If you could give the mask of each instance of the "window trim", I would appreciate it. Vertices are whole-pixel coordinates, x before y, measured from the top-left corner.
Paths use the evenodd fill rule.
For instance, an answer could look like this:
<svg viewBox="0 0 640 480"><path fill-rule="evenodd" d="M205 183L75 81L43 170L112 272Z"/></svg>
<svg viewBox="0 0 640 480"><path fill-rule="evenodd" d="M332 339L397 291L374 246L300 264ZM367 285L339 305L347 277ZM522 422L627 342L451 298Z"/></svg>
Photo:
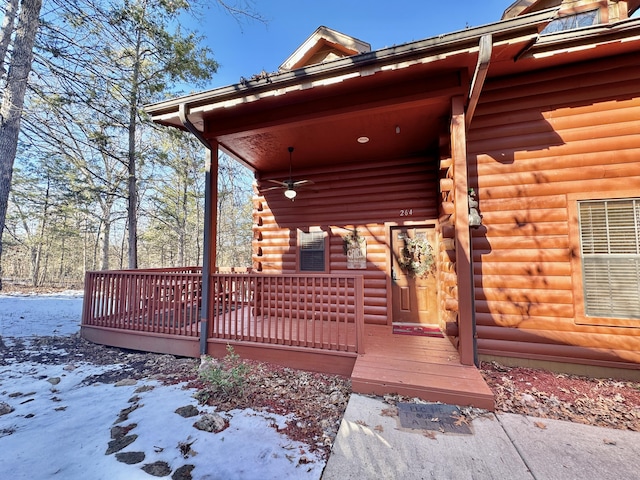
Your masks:
<svg viewBox="0 0 640 480"><path fill-rule="evenodd" d="M587 192L568 195L569 237L574 303L574 320L577 325L585 325L615 327L640 327L640 320L630 318L598 317L586 315L584 293L583 264L581 252L581 237L579 217L578 202L585 200L612 200L639 199L638 190L625 190L621 191Z"/></svg>
<svg viewBox="0 0 640 480"><path fill-rule="evenodd" d="M307 228L299 228L295 230L296 240L295 244L296 246L296 273L301 274L323 274L330 273L330 240L329 229L326 227L309 227ZM302 234L318 233L322 231L324 238L324 267L323 271L301 270L301 245L302 243L301 238Z"/></svg>
<svg viewBox="0 0 640 480"><path fill-rule="evenodd" d="M592 27L606 23L601 21L602 15L602 9L598 7L594 8L586 9L583 11L575 11L573 10L569 13L560 15L548 23L540 32L540 36L544 36L567 32L570 32ZM577 19L590 13L596 13L592 23L588 25L565 27L567 21L571 19Z"/></svg>
<svg viewBox="0 0 640 480"><path fill-rule="evenodd" d="M609 6L607 0L601 0L599 1L583 5L574 5L569 7L561 8L556 15L556 17L552 20L541 30L540 34L545 36L564 33L578 30L582 28L589 28L601 25L609 24ZM596 24L586 27L579 27L572 29L563 29L550 32L544 32L548 26L558 20L562 20L564 18L596 10L598 11Z"/></svg>

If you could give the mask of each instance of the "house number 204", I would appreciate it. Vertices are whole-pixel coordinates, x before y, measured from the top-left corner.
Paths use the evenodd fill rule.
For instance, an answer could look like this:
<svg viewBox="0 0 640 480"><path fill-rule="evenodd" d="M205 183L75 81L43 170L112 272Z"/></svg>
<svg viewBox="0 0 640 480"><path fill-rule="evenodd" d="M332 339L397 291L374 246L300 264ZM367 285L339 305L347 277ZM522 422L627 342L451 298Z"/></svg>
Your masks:
<svg viewBox="0 0 640 480"><path fill-rule="evenodd" d="M413 209L401 209L400 211L400 215L401 217L412 216L413 214Z"/></svg>

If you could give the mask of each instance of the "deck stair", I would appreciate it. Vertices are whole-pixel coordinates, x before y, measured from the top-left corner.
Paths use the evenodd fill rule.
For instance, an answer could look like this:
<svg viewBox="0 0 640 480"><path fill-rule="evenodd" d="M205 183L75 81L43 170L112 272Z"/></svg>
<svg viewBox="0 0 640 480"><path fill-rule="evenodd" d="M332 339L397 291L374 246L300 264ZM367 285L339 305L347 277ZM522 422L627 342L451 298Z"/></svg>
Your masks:
<svg viewBox="0 0 640 480"><path fill-rule="evenodd" d="M430 401L488 409L493 411L495 407L494 396L478 369L474 366L461 365L458 352L447 338L392 334L392 326L374 325L366 325L364 334L365 352L357 357L352 374L352 389L354 393L382 395L394 393Z"/></svg>

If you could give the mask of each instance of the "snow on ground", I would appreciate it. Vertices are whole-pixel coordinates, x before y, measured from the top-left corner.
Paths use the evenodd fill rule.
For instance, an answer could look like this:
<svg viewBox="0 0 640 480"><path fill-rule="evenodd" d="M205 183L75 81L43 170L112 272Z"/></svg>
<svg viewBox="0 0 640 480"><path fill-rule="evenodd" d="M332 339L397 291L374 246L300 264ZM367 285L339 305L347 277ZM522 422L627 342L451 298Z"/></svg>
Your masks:
<svg viewBox="0 0 640 480"><path fill-rule="evenodd" d="M200 406L193 397L194 392L179 385L167 386L152 380L139 381L131 385L83 383L86 378L119 368L118 365L96 366L70 357L63 365L12 362L10 358L0 365L0 404L6 403L15 410L0 416L0 479L33 480L56 478L64 479L121 480L153 479L140 468L158 461L165 461L174 473L181 466L192 465L191 477L195 479L319 479L326 462L308 452L307 445L293 441L277 432L273 425L284 427L287 417L250 410L236 410L220 414L229 421L229 427L218 433L205 432L192 427L197 417L185 418L174 412L179 407L194 405L202 414L213 412L215 408ZM59 336L78 332L82 303L81 292L52 295L0 295L0 334L6 344L25 340L25 348L29 348L28 336L36 335ZM112 430L122 410L138 405L119 426L134 426L127 435L138 435L134 441L117 453L144 452L145 459L131 466L117 461L115 453L107 455ZM179 444L192 444L187 456Z"/></svg>
<svg viewBox="0 0 640 480"><path fill-rule="evenodd" d="M17 337L69 335L79 331L83 298L83 291L69 290L60 293L52 294L32 294L0 295L0 337Z"/></svg>

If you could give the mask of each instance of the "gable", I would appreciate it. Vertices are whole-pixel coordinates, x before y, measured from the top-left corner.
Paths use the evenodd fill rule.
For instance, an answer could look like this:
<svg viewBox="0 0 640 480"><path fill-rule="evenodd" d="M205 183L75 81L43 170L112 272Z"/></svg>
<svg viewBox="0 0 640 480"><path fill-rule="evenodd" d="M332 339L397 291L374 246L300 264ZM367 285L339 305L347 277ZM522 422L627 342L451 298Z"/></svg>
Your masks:
<svg viewBox="0 0 640 480"><path fill-rule="evenodd" d="M300 47L280 65L279 71L288 71L308 66L327 62L354 55L371 51L371 45L367 43L324 26L320 26Z"/></svg>

